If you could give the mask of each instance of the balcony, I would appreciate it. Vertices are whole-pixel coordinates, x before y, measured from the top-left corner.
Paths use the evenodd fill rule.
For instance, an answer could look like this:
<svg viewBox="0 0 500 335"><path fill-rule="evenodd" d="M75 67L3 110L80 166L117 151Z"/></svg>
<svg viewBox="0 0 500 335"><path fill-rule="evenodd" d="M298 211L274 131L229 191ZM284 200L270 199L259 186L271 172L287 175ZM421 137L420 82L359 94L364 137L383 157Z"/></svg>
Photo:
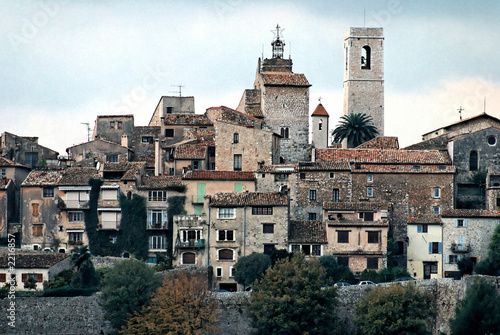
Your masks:
<svg viewBox="0 0 500 335"><path fill-rule="evenodd" d="M451 246L451 250L456 253L468 253L472 250L471 249L470 245L461 244L457 244L453 243Z"/></svg>
<svg viewBox="0 0 500 335"><path fill-rule="evenodd" d="M204 248L205 246L205 239L201 239L197 240L191 240L183 242L180 242L180 248Z"/></svg>
<svg viewBox="0 0 500 335"><path fill-rule="evenodd" d="M83 209L88 208L88 201L71 200L67 200L65 203L65 209Z"/></svg>
<svg viewBox="0 0 500 335"><path fill-rule="evenodd" d="M166 230L168 229L168 225L167 222L162 223L158 222L156 223L148 222L147 229L150 230Z"/></svg>

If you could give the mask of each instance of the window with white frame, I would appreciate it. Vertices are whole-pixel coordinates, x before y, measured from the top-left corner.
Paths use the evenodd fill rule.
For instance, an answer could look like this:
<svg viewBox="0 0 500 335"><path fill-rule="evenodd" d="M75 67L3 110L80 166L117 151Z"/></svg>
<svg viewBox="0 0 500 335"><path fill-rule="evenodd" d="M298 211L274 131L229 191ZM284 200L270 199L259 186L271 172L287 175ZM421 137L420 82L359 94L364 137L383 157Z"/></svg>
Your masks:
<svg viewBox="0 0 500 335"><path fill-rule="evenodd" d="M454 264L458 262L458 255L449 255L449 262L450 264Z"/></svg>
<svg viewBox="0 0 500 335"><path fill-rule="evenodd" d="M83 222L84 220L84 215L83 211L70 211L72 212L68 212L68 221L71 222Z"/></svg>
<svg viewBox="0 0 500 335"><path fill-rule="evenodd" d="M310 193L309 198L311 201L315 201L316 199L316 190L310 190Z"/></svg>
<svg viewBox="0 0 500 335"><path fill-rule="evenodd" d="M217 267L216 270L216 277L220 277L219 278L223 276L223 268L221 267Z"/></svg>
<svg viewBox="0 0 500 335"><path fill-rule="evenodd" d="M150 209L152 210L148 210L148 228L151 229L166 229L167 221L167 212L166 210L154 209Z"/></svg>
<svg viewBox="0 0 500 335"><path fill-rule="evenodd" d="M221 219L234 219L235 217L235 208L219 208L218 213L218 218Z"/></svg>
<svg viewBox="0 0 500 335"><path fill-rule="evenodd" d="M235 231L233 230L218 230L218 241L234 241L235 239Z"/></svg>
<svg viewBox="0 0 500 335"><path fill-rule="evenodd" d="M465 227L463 228L467 227L468 221L467 219L455 219L454 222L454 227L459 227L457 228Z"/></svg>
<svg viewBox="0 0 500 335"><path fill-rule="evenodd" d="M149 249L152 250L166 250L166 237L162 235L158 236L150 236L149 239Z"/></svg>
<svg viewBox="0 0 500 335"><path fill-rule="evenodd" d="M372 181L373 183L373 175L369 174L367 176L367 182L371 183Z"/></svg>
<svg viewBox="0 0 500 335"><path fill-rule="evenodd" d="M221 260L234 260L234 250L230 249L221 249L219 250L218 251L218 259Z"/></svg>
<svg viewBox="0 0 500 335"><path fill-rule="evenodd" d="M233 266L231 266L229 270L229 275L230 277L234 277L235 275L235 270Z"/></svg>
<svg viewBox="0 0 500 335"><path fill-rule="evenodd" d="M54 188L52 187L44 187L43 190L43 197L54 197Z"/></svg>
<svg viewBox="0 0 500 335"><path fill-rule="evenodd" d="M116 201L118 198L118 190L116 189L102 189L101 192L102 196L102 200L111 201Z"/></svg>
<svg viewBox="0 0 500 335"><path fill-rule="evenodd" d="M149 191L148 194L148 201L166 201L166 191Z"/></svg>
<svg viewBox="0 0 500 335"><path fill-rule="evenodd" d="M367 187L366 192L367 197L373 197L373 187Z"/></svg>
<svg viewBox="0 0 500 335"><path fill-rule="evenodd" d="M433 214L437 215L440 214L440 206L433 206Z"/></svg>
<svg viewBox="0 0 500 335"><path fill-rule="evenodd" d="M78 242L83 240L83 232L69 232L68 235L68 240L72 242Z"/></svg>
<svg viewBox="0 0 500 335"><path fill-rule="evenodd" d="M440 198L440 188L433 188L433 198Z"/></svg>
<svg viewBox="0 0 500 335"><path fill-rule="evenodd" d="M181 240L182 242L186 242L194 240L200 240L202 237L202 230L200 229L182 229L181 232Z"/></svg>
<svg viewBox="0 0 500 335"><path fill-rule="evenodd" d="M234 157L234 171L241 171L242 169L242 155L240 154L235 154Z"/></svg>

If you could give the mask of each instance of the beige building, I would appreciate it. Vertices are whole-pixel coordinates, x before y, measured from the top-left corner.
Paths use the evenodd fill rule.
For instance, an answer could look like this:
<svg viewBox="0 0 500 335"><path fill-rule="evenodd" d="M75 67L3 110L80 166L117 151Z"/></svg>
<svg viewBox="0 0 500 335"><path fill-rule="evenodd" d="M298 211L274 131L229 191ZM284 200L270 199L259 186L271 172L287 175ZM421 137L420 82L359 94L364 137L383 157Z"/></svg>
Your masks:
<svg viewBox="0 0 500 335"><path fill-rule="evenodd" d="M389 225L387 218L387 211L380 203L358 202L325 202L323 206L324 212L324 225L326 226L328 245L327 244L325 255L331 255L336 257L339 265L349 266L352 272L358 275L365 269L377 271L387 265L387 244Z"/></svg>
<svg viewBox="0 0 500 335"><path fill-rule="evenodd" d="M208 243L210 233L206 215L176 215L173 219L173 259L172 264L179 267L200 266L205 266L209 264L208 253L209 244Z"/></svg>
<svg viewBox="0 0 500 335"><path fill-rule="evenodd" d="M276 249L288 249L288 241L289 199L286 194L278 193L263 193L244 192L240 193L219 193L208 198L209 206L208 221L210 225L209 248L210 252L208 264L213 266L214 276L214 289L222 289L233 291L241 289L240 285L235 282L233 268L240 256L247 256L254 252L270 254Z"/></svg>
<svg viewBox="0 0 500 335"><path fill-rule="evenodd" d="M408 238L407 271L416 279L430 279L442 277L443 261L443 233L441 215L425 215L408 221Z"/></svg>

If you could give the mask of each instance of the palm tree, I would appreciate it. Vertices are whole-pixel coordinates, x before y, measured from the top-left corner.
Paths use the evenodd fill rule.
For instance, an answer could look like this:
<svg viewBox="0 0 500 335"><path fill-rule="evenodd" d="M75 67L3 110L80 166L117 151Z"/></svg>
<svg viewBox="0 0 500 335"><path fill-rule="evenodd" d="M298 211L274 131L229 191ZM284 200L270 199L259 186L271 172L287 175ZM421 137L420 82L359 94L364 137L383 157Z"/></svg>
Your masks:
<svg viewBox="0 0 500 335"><path fill-rule="evenodd" d="M81 287L89 287L96 286L98 280L95 271L94 267L91 260L91 255L89 251L88 246L83 246L81 247L76 247L72 250L71 261L72 265L76 268L78 275L78 283L74 283Z"/></svg>
<svg viewBox="0 0 500 335"><path fill-rule="evenodd" d="M374 138L378 135L378 131L374 125L371 117L361 113L353 113L342 116L340 123L332 132L333 140L334 142L339 143L346 139L348 147L352 148Z"/></svg>

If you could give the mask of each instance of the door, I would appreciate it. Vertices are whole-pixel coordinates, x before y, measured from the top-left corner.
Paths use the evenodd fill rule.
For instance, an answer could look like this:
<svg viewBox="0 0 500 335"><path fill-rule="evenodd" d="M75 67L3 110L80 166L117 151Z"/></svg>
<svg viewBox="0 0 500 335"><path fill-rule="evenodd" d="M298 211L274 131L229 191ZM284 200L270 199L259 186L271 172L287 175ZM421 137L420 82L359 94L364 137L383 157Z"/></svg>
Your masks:
<svg viewBox="0 0 500 335"><path fill-rule="evenodd" d="M424 269L424 278L422 279L430 279L431 277L431 264L429 263L425 263L425 261L423 265Z"/></svg>

